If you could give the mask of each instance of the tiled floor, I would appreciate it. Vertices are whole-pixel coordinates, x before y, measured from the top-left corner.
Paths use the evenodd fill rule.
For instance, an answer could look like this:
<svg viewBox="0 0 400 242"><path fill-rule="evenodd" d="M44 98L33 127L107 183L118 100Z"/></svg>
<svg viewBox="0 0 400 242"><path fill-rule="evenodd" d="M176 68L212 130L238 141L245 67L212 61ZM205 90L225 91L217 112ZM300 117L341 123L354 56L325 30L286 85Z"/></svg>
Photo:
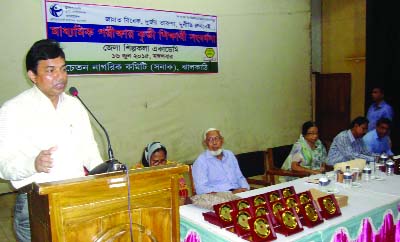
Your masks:
<svg viewBox="0 0 400 242"><path fill-rule="evenodd" d="M13 220L13 211L15 200L16 193L10 193L8 194L0 194L0 241L3 242L16 242L16 239L14 234L12 222Z"/></svg>

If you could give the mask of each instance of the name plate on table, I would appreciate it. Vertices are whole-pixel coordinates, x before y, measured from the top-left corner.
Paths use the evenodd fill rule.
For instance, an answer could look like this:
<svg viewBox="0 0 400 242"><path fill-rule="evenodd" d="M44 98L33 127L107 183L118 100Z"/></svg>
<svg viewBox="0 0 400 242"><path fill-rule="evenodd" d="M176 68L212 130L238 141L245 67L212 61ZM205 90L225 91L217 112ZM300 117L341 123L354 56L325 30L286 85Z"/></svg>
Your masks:
<svg viewBox="0 0 400 242"><path fill-rule="evenodd" d="M318 203L321 210L321 214L323 218L328 219L330 219L341 215L341 211L336 199L334 195L333 194L329 194L329 195L321 197L318 198Z"/></svg>
<svg viewBox="0 0 400 242"><path fill-rule="evenodd" d="M280 221L279 219L279 226L275 228L276 231L285 235L286 236L288 236L295 233L301 232L303 229L303 227L297 214L293 208L286 208L284 209L279 211L279 215L281 219Z"/></svg>

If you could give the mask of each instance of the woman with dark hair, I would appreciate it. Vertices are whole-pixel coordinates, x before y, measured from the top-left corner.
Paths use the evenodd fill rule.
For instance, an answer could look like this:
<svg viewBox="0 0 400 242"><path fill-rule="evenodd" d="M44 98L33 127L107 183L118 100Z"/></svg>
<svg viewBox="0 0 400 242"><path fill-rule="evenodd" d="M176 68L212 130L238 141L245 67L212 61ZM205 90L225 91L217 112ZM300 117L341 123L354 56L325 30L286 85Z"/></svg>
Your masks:
<svg viewBox="0 0 400 242"><path fill-rule="evenodd" d="M167 158L167 150L165 146L159 142L152 142L147 145L144 150L142 156L141 163L139 162L136 168L140 168L157 166L164 165L173 164L177 162L168 161ZM183 176L179 176L179 188L180 204L183 205L188 197L188 189Z"/></svg>
<svg viewBox="0 0 400 242"><path fill-rule="evenodd" d="M318 128L315 123L311 121L308 121L303 124L302 129L302 133L297 141L293 146L291 151L289 155L286 159L282 166L282 169L296 171L308 172L310 174L318 174L323 171L327 156L327 152L325 147L319 139ZM282 182L290 180L290 177L280 177L280 181Z"/></svg>

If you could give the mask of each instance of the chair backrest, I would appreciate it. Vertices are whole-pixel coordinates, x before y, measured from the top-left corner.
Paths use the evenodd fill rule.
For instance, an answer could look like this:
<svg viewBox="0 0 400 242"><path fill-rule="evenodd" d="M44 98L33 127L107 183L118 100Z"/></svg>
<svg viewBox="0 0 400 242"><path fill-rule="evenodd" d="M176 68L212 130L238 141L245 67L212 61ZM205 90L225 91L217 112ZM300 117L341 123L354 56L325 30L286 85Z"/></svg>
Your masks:
<svg viewBox="0 0 400 242"><path fill-rule="evenodd" d="M194 186L194 181L192 173L192 168L193 164L190 164L189 167L189 176L190 180L191 192L192 193L191 196L192 196L196 195L195 184Z"/></svg>
<svg viewBox="0 0 400 242"><path fill-rule="evenodd" d="M290 153L291 150L293 146L293 144L289 144L291 145L285 145L272 148L271 157L272 155L271 159L273 160L273 164L274 168L280 169L282 166L284 162Z"/></svg>
<svg viewBox="0 0 400 242"><path fill-rule="evenodd" d="M257 151L253 152L250 152L238 154L235 155L238 161L239 166L244 177L250 177L264 174L265 173L264 160L264 151Z"/></svg>
<svg viewBox="0 0 400 242"><path fill-rule="evenodd" d="M281 167L283 163L287 157L289 155L293 145L283 145L285 146L281 146L268 149L268 159L267 159L265 164L266 168L266 174L267 180L272 183L270 184L275 184L275 176L281 176L302 177L308 176L311 175L307 172L301 171L294 171L281 169Z"/></svg>

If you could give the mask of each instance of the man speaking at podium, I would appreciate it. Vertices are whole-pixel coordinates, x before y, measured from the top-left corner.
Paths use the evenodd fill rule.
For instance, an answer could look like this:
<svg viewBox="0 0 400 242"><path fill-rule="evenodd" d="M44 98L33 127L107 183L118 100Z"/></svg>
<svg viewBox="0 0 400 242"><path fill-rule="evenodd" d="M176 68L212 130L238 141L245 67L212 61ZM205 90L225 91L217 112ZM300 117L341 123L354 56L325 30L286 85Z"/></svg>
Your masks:
<svg viewBox="0 0 400 242"><path fill-rule="evenodd" d="M16 201L14 213L14 228L19 242L31 241L27 196L23 187L34 182L40 183L85 176L84 167L90 170L103 161L99 153L87 112L78 100L64 93L67 83L67 75L65 59L65 55L57 41L45 39L35 42L26 55L26 64L27 74L34 86L5 102L0 109L0 178L10 180L13 187L19 191Z"/></svg>

